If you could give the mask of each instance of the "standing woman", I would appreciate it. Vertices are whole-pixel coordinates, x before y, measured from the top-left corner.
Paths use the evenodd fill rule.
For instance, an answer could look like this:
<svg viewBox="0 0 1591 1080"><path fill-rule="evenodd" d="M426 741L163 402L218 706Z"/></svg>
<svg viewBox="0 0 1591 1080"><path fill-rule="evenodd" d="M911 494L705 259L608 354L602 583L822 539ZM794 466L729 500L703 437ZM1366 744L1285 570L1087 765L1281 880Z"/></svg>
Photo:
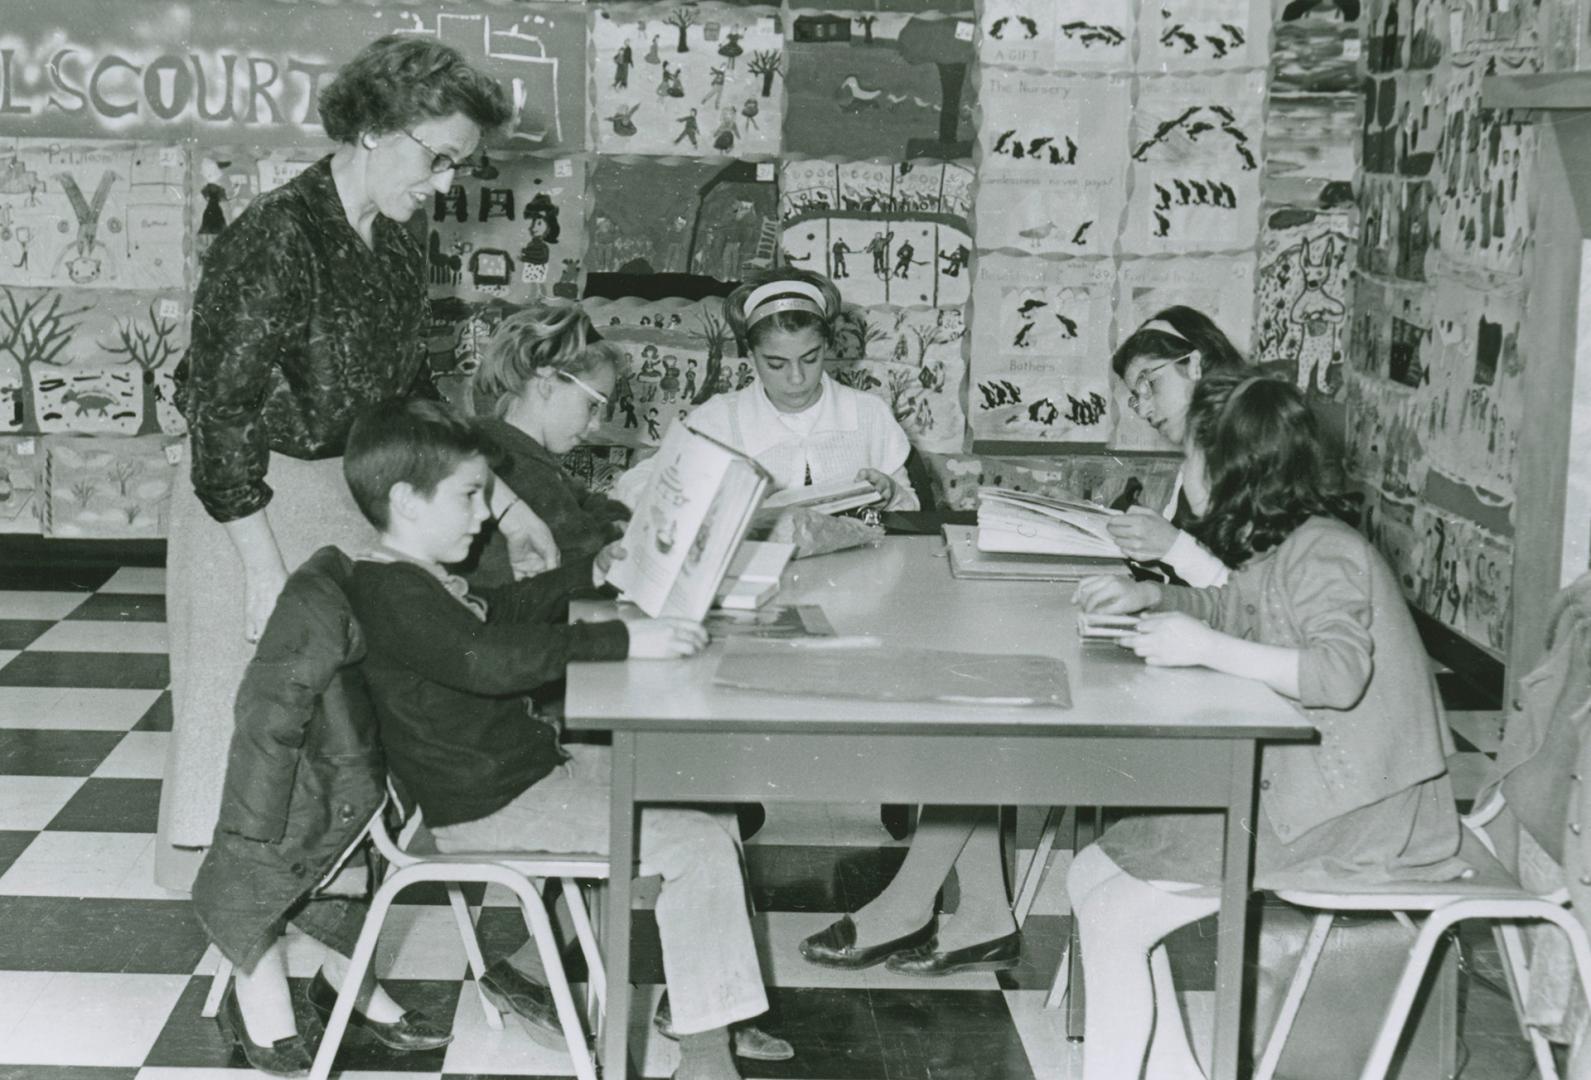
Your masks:
<svg viewBox="0 0 1591 1080"><path fill-rule="evenodd" d="M216 824L239 680L288 573L316 549L332 542L353 550L374 540L343 482L340 457L351 420L366 406L399 395L437 396L425 369L426 267L424 248L404 223L451 186L459 162L473 154L485 131L509 121L512 111L500 86L447 46L425 38L390 35L373 42L345 65L320 97L320 119L338 148L285 185L260 197L213 242L194 300L190 350L178 371L179 405L190 429L191 483L174 492L168 558L168 596L174 724L161 801L155 878L167 888L187 891Z"/></svg>

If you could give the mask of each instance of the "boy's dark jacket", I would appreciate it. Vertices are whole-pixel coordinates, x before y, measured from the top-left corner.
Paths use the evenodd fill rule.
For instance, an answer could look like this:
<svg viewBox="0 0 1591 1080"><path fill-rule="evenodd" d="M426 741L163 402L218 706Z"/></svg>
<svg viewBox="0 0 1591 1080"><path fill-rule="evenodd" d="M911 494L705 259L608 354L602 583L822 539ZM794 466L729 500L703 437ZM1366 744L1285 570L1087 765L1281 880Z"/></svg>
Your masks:
<svg viewBox="0 0 1591 1080"><path fill-rule="evenodd" d="M289 577L239 688L222 802L215 836L194 883L193 899L200 920L224 955L248 971L290 917L325 942L347 951L364 915L362 903L328 899L299 906L360 834L383 800L385 773L372 706L359 665L365 643L345 596L352 561L334 546L320 549Z"/></svg>

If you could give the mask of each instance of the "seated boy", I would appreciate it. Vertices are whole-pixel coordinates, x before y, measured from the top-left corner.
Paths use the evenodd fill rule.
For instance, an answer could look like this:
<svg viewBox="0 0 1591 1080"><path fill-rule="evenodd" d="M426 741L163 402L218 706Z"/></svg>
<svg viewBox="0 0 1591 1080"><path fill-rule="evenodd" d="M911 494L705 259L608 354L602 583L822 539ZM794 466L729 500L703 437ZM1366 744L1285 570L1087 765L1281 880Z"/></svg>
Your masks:
<svg viewBox="0 0 1591 1080"><path fill-rule="evenodd" d="M442 566L462 560L487 516L488 446L476 429L438 402L411 400L378 405L353 424L343 466L354 499L382 536L378 548L354 564L348 594L368 644L365 667L389 769L416 799L441 851L539 850L600 853L608 850L608 753L605 747L576 746L565 754L555 730L529 712L523 695L560 676L570 660L665 659L694 655L706 642L704 629L688 620L640 618L570 625L565 620L569 593L601 582L613 549L526 580L475 594ZM680 1080L737 1080L731 1055L728 1025L765 1012L767 1002L753 942L736 840L712 816L689 810L645 809L639 828L640 873L664 879L656 908L665 974L681 1049Z"/></svg>

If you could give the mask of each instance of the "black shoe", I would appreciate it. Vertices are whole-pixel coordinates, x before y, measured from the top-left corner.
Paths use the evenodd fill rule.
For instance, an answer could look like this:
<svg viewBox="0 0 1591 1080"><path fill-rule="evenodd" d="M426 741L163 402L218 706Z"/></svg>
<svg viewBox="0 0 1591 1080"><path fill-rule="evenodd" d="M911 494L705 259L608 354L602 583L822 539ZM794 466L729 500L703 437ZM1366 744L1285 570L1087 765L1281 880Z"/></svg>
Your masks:
<svg viewBox="0 0 1591 1080"><path fill-rule="evenodd" d="M856 942L856 929L851 916L847 915L823 930L804 939L799 946L801 954L810 962L824 966L853 969L869 967L886 960L895 953L915 948L934 940L935 921L932 917L923 927L904 936L871 947L857 947Z"/></svg>
<svg viewBox="0 0 1591 1080"><path fill-rule="evenodd" d="M792 1059L795 1055L792 1045L787 1041L772 1035L753 1025L742 1024L732 1027L733 1040L732 1047L734 1056L747 1060L768 1061L783 1061ZM672 1041L677 1041L678 1037L672 1026L671 1008L666 992L660 1000L653 1018L653 1026L661 1036Z"/></svg>
<svg viewBox="0 0 1591 1080"><path fill-rule="evenodd" d="M513 1013L521 1019L532 1040L549 1049L562 1050L568 1048L549 988L533 981L510 965L506 959L500 959L489 965L480 981L480 987L490 1002L501 1011Z"/></svg>
<svg viewBox="0 0 1591 1080"><path fill-rule="evenodd" d="M313 1063L313 1058L302 1036L297 1034L278 1040L268 1046L254 1043L250 1038L233 987L229 985L223 997L216 1019L223 1036L233 1045L240 1049L249 1065L260 1072L283 1077L303 1077L308 1075Z"/></svg>
<svg viewBox="0 0 1591 1080"><path fill-rule="evenodd" d="M735 804L734 809L737 819L740 838L743 842L753 837L764 825L766 818L766 812L764 806L759 803L741 803Z"/></svg>
<svg viewBox="0 0 1591 1080"><path fill-rule="evenodd" d="M453 1034L419 1010L407 1010L397 1022L377 1022L355 1008L350 1013L348 1027L362 1029L382 1045L400 1052L418 1052L432 1050L445 1046L453 1041ZM320 1016L323 1022L329 1019L335 1005L338 993L328 982L321 971L317 971L306 991L306 1000Z"/></svg>
<svg viewBox="0 0 1591 1080"><path fill-rule="evenodd" d="M886 963L887 970L904 975L937 976L962 972L1001 971L1016 967L1020 961L1021 943L1021 931L1015 931L999 938L946 952L937 951L937 937L916 948L892 955Z"/></svg>
<svg viewBox="0 0 1591 1080"><path fill-rule="evenodd" d="M880 820L882 825L894 840L904 840L911 830L911 807L901 804L883 804L880 808Z"/></svg>

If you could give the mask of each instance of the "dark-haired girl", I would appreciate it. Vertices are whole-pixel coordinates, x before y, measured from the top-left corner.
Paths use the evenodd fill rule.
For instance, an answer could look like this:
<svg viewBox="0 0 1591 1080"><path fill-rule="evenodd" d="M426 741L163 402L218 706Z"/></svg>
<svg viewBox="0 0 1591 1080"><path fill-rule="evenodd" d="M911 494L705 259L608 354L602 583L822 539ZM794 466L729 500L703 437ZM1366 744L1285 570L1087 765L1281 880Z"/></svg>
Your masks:
<svg viewBox="0 0 1591 1080"><path fill-rule="evenodd" d="M1430 668L1394 575L1367 540L1339 518L1345 505L1334 487L1334 465L1299 391L1286 381L1224 373L1204 376L1190 398L1184 473L1194 536L1235 569L1224 587L1197 589L1100 577L1079 583L1076 600L1087 611L1148 614L1122 643L1156 666L1201 666L1261 681L1290 700L1321 731L1318 744L1263 748L1254 876L1258 888L1339 886L1345 881L1447 880L1460 875L1458 822L1445 765L1448 741ZM1074 860L1066 883L1080 927L1088 997L1084 1067L1086 1080L1152 1077L1183 1080L1203 1077L1180 1017L1163 940L1170 932L1217 910L1223 821L1219 813L1149 814L1120 822Z"/></svg>
<svg viewBox="0 0 1591 1080"><path fill-rule="evenodd" d="M1209 317L1191 307L1176 305L1159 311L1124 340L1112 357L1112 368L1128 389L1128 407L1167 439L1179 445L1184 441L1188 405L1195 385L1202 375L1222 371L1242 371L1247 364L1241 353ZM1180 472L1168 505L1161 512L1147 507L1132 507L1109 522L1109 530L1124 553L1142 567L1179 585L1214 586L1226 581L1227 566L1182 528L1191 515L1183 494L1183 478Z"/></svg>
<svg viewBox="0 0 1591 1080"><path fill-rule="evenodd" d="M920 505L905 472L909 441L884 400L840 384L824 373L823 364L833 348L835 322L841 308L840 294L830 279L805 270L784 269L758 276L735 289L725 301L726 321L754 365L756 379L742 388L713 397L689 413L690 426L753 457L773 475L776 489L860 479L874 486L889 509L915 509ZM613 495L633 507L650 476L649 463L644 462L620 478Z"/></svg>

